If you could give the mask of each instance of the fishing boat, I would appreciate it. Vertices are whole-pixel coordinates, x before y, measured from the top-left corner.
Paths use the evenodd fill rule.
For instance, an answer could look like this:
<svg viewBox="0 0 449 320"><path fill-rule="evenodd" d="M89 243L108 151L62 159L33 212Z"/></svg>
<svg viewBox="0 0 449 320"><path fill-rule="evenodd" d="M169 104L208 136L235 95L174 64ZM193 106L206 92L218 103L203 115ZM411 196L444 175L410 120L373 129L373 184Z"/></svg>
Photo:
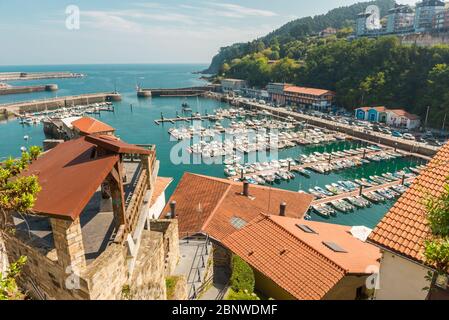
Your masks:
<svg viewBox="0 0 449 320"><path fill-rule="evenodd" d="M317 199L321 199L325 197L325 195L311 188L307 191L310 191L308 192L317 198Z"/></svg>
<svg viewBox="0 0 449 320"><path fill-rule="evenodd" d="M330 218L330 212L324 208L322 208L324 207L319 205L315 205L313 206L312 207L313 211L319 215L325 218Z"/></svg>
<svg viewBox="0 0 449 320"><path fill-rule="evenodd" d="M323 189L323 188L317 186L316 185L315 190L318 192L326 196L332 196L335 195L331 192Z"/></svg>
<svg viewBox="0 0 449 320"><path fill-rule="evenodd" d="M364 203L363 203L356 198L354 197L349 197L345 199L343 199L349 202L351 204L358 208L363 208L365 207Z"/></svg>

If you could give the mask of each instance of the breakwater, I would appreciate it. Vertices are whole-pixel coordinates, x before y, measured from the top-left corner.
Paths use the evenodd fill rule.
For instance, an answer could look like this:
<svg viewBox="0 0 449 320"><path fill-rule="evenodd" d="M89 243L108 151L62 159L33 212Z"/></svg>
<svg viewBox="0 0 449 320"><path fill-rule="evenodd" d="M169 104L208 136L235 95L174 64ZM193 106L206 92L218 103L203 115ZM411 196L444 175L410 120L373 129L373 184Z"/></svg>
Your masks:
<svg viewBox="0 0 449 320"><path fill-rule="evenodd" d="M52 79L71 78L77 78L85 76L79 73L65 72L0 72L0 81L26 80Z"/></svg>
<svg viewBox="0 0 449 320"><path fill-rule="evenodd" d="M139 97L186 97L201 96L207 92L213 92L217 91L218 86L212 85L204 86L182 88L163 88L165 89L157 88L141 88L136 92Z"/></svg>
<svg viewBox="0 0 449 320"><path fill-rule="evenodd" d="M18 94L27 93L39 92L46 91L56 91L60 88L55 84L48 84L50 85L29 86L11 86L0 88L0 95Z"/></svg>
<svg viewBox="0 0 449 320"><path fill-rule="evenodd" d="M4 104L0 104L0 110L6 110L13 113L17 116L24 113L29 112L37 112L47 110L52 110L63 107L71 107L79 105L86 105L94 103L106 102L121 101L121 94L114 92L109 93L99 93L60 97L47 99L28 101L13 103Z"/></svg>

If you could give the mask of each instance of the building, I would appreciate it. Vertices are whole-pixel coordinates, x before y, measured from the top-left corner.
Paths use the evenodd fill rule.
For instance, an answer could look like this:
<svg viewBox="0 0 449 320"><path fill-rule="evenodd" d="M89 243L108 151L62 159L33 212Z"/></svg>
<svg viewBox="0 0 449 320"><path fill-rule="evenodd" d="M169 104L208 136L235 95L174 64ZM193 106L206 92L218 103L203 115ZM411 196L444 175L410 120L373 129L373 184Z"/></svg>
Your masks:
<svg viewBox="0 0 449 320"><path fill-rule="evenodd" d="M356 21L356 36L363 36L367 34L368 33L367 24L367 20L370 16L370 13L367 13L363 12L359 14L358 15Z"/></svg>
<svg viewBox="0 0 449 320"><path fill-rule="evenodd" d="M337 29L330 27L327 28L323 30L319 33L320 37L329 37L337 34Z"/></svg>
<svg viewBox="0 0 449 320"><path fill-rule="evenodd" d="M285 105L286 102L284 92L286 88L292 86L291 84L281 83L269 83L267 86L267 90L269 94L269 98L274 104L279 105Z"/></svg>
<svg viewBox="0 0 449 320"><path fill-rule="evenodd" d="M336 101L336 96L335 92L329 90L323 89L308 88L304 87L292 86L284 88L284 92L286 104L303 108L311 109L316 110L328 110L334 106Z"/></svg>
<svg viewBox="0 0 449 320"><path fill-rule="evenodd" d="M218 275L225 276L221 283L226 284L229 280L232 254L236 254L248 262L253 269L256 277L256 288L267 296L277 299L354 299L363 295L366 278L378 267L379 250L373 246L355 238L350 233L350 228L329 224L307 221L303 219L314 197L307 194L188 173L186 172L162 213L175 216L178 222L180 239L197 239L202 237L211 241L212 247L210 254L201 256L204 265L212 267L210 273L215 287ZM204 284L197 280L193 280L199 282L190 284L192 288L201 288Z"/></svg>
<svg viewBox="0 0 449 320"><path fill-rule="evenodd" d="M90 117L83 117L71 122L76 138L77 137L91 135L114 135L115 129L109 125L98 120Z"/></svg>
<svg viewBox="0 0 449 320"><path fill-rule="evenodd" d="M388 110L387 114L387 118L386 122L388 126L399 128L403 128L411 130L419 128L421 123L419 116L410 113L402 109L394 109L392 110Z"/></svg>
<svg viewBox="0 0 449 320"><path fill-rule="evenodd" d="M415 180L409 189L402 196L377 226L369 237L369 241L379 247L382 252L382 258L380 266L379 287L375 295L377 300L395 300L402 299L413 300L436 299L449 299L449 291L447 285L447 277L431 290L423 290L430 285L426 277L432 268L425 264L423 254L424 242L432 234L427 224L425 202L430 197L437 197L441 195L448 181L449 169L448 161L449 157L449 144L445 144Z"/></svg>
<svg viewBox="0 0 449 320"><path fill-rule="evenodd" d="M225 93L231 93L240 91L244 88L246 87L246 82L245 80L235 79L222 79L221 81L222 91Z"/></svg>
<svg viewBox="0 0 449 320"><path fill-rule="evenodd" d="M387 17L386 33L392 34L395 33L404 33L413 32L415 16L413 9L407 5L402 5L396 4L395 7L389 10Z"/></svg>
<svg viewBox="0 0 449 320"><path fill-rule="evenodd" d="M424 0L416 4L414 26L414 32L426 32L431 31L434 23L434 19L437 14L444 10L445 6L445 2L438 0Z"/></svg>
<svg viewBox="0 0 449 320"><path fill-rule="evenodd" d="M442 32L449 31L449 10L445 10L436 14L434 18L433 25L433 30L438 32Z"/></svg>
<svg viewBox="0 0 449 320"><path fill-rule="evenodd" d="M387 108L383 106L380 106L376 107L365 107L357 108L355 111L355 115L356 119L366 121L375 122L386 123L387 117Z"/></svg>
<svg viewBox="0 0 449 320"><path fill-rule="evenodd" d="M386 124L393 127L412 130L420 127L420 117L416 115L410 113L402 109L389 109L384 106L379 106L377 107L363 107L355 109L355 118L359 120L382 123Z"/></svg>
<svg viewBox="0 0 449 320"><path fill-rule="evenodd" d="M244 96L249 98L254 99L268 101L270 97L270 96L267 90L258 89L250 88L244 88L241 90Z"/></svg>
<svg viewBox="0 0 449 320"><path fill-rule="evenodd" d="M379 265L380 252L376 247L358 239L351 234L351 227L308 221L276 215L267 215L261 214L246 226L227 237L223 240L223 244L233 253L245 260L254 270L257 289L266 296L279 300L350 300L366 298L370 294L366 288L367 279Z"/></svg>
<svg viewBox="0 0 449 320"><path fill-rule="evenodd" d="M3 238L9 261L14 261L23 254L29 259L23 269L20 283L30 296L36 299L78 299L85 300L130 298L135 299L166 299L165 277L171 274L179 258L177 220L153 220L149 214L158 202L161 195L171 180L158 177L159 164L154 147L140 147L126 143L112 136L103 135L99 136L87 136L61 143L35 160L23 174L37 176L41 188L32 211L33 215L11 213L9 223L15 230L14 235Z"/></svg>

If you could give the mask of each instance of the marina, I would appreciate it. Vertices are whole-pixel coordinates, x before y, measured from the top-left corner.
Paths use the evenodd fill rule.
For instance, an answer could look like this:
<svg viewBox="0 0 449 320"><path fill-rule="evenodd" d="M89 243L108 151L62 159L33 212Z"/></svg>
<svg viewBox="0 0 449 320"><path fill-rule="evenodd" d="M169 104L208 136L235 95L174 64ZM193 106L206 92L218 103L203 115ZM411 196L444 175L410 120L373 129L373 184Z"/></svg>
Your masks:
<svg viewBox="0 0 449 320"><path fill-rule="evenodd" d="M406 152L403 156L377 161L371 161L361 165L344 167L344 162L337 163L352 156L344 152L345 157L337 157L339 152L365 148L373 144L360 140L335 139L326 142L316 139L315 143L303 144L295 142L294 146L281 148L276 155L269 151L242 153L235 151L226 157L220 156L218 162L208 163L207 158L197 153L189 153L184 146L182 151L189 155L190 160L185 163L172 163L172 148L185 139L189 146L202 141L195 130L194 138L190 143L191 135L186 135L192 127L201 127L204 142L210 142L206 135L218 134L225 139L227 130L231 133L244 123L244 130L255 131L249 135L257 136L255 130L262 123L273 125L277 122L288 123L294 127L275 129L280 132L294 132L302 138L302 134L306 131L306 138L315 137L316 127L301 120L275 116L273 112L233 106L218 100L201 97L172 97L140 99L136 96L135 88L132 84L135 80L135 74L120 81L117 86L121 88L122 101L109 101L113 104L102 107L113 107L115 112L105 112L85 114L98 119L116 128L116 135L135 144L157 144L158 156L162 164L159 175L174 177L174 183L168 187L166 193L169 197L182 175L185 171L218 177L229 177L225 175L226 165L233 165L238 156L238 163L280 161L285 166L284 160L291 158L299 166L319 164L326 164L327 158L318 162L300 163L300 158L317 157L314 153L327 154L336 153L331 162L340 165L341 169L331 170L323 174L310 168L301 172L291 172L295 175L289 179L279 179L270 184L275 188L306 192L316 187L326 190L325 186L340 181L352 181L389 172L395 172L422 164L425 160L409 157ZM40 145L45 138L44 125L41 121L32 125L20 124L20 119L8 121L0 125L0 133L5 140L0 147L1 157L5 158L9 155L19 155L21 146ZM333 223L373 227L388 210L394 200L388 200L357 210L355 214L338 214L330 219ZM76 81L89 81L92 90L105 93L111 86L111 81L103 82L109 76L103 72L101 77L89 76ZM168 131L185 133L183 140L171 139L167 137ZM74 105L92 106L98 103L88 98ZM68 102L67 117L83 110L72 109L72 104ZM168 82L182 88L182 83L176 84L177 79L170 77L171 73L167 71ZM68 95L72 94L79 95L78 86L73 85L72 91L63 91ZM311 212L312 220L329 221L315 213ZM198 114L209 118L191 121L191 116ZM45 104L42 109L37 111L32 108L29 114L45 111ZM161 119L161 112L165 121L155 126L155 121ZM319 128L320 131L340 135L331 130ZM178 117L187 119L170 122L166 120ZM259 134L269 134L270 129L261 129ZM79 73L94 73L94 71L81 69ZM193 74L186 72L185 79L190 79ZM223 128L214 128L217 121ZM257 156L253 162L249 160L253 155ZM384 151L372 151L373 155ZM161 82L161 87L170 84ZM10 105L11 100L2 100ZM236 171L235 179L240 178ZM37 118L45 114L36 114ZM37 96L42 93L31 93ZM62 102L61 111L65 108ZM192 110L182 112L187 108ZM393 153L393 148L387 150ZM160 86L155 84L149 87ZM357 156L362 157L363 153Z"/></svg>

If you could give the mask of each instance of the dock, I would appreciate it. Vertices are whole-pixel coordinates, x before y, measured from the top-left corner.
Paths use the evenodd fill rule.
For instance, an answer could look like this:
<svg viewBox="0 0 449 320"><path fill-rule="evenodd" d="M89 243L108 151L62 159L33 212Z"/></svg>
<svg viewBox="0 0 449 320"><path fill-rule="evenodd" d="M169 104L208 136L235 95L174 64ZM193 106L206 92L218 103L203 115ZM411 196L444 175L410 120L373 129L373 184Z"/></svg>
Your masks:
<svg viewBox="0 0 449 320"><path fill-rule="evenodd" d="M97 93L72 96L68 96L53 98L37 100L18 102L4 104L0 104L0 110L6 110L18 117L22 116L25 113L39 112L47 110L53 110L64 107L68 108L80 105L87 105L95 103L119 101L121 100L121 95L116 92L111 92L107 93Z"/></svg>
<svg viewBox="0 0 449 320"><path fill-rule="evenodd" d="M84 77L84 75L79 73L65 72L0 72L0 81L6 81L29 80L52 79L74 78Z"/></svg>
<svg viewBox="0 0 449 320"><path fill-rule="evenodd" d="M28 86L12 86L0 87L0 95L21 94L25 93L42 92L47 91L51 92L56 91L60 88L55 84L47 84L49 85Z"/></svg>
<svg viewBox="0 0 449 320"><path fill-rule="evenodd" d="M341 200L350 197L358 196L368 192L372 192L383 189L393 187L391 186L401 185L403 184L402 179L398 179L398 180L387 183L380 185L369 187L361 188L350 192L344 193L337 195L315 200L312 203L312 205L327 204L337 200ZM404 183L409 183L411 182L416 178L415 177L404 179Z"/></svg>
<svg viewBox="0 0 449 320"><path fill-rule="evenodd" d="M212 92L216 90L218 86L212 85L204 86L181 88L139 88L136 94L140 97L151 97L149 96L156 97L194 97L201 96L208 92Z"/></svg>
<svg viewBox="0 0 449 320"><path fill-rule="evenodd" d="M420 157L426 159L435 155L439 148L416 142L390 136L380 133L367 131L359 128L353 125L349 125L312 116L292 111L289 111L283 108L277 108L249 101L244 101L222 95L215 94L209 96L209 97L226 101L235 106L251 110L266 110L274 115L281 116L285 118L291 117L299 121L303 121L308 125L312 125L318 127L340 132L361 140L367 141L373 143L403 150Z"/></svg>
<svg viewBox="0 0 449 320"><path fill-rule="evenodd" d="M352 156L340 157L333 156L328 159L321 161L314 162L309 164L295 165L291 165L287 170L289 171L298 172L305 169L310 171L317 172L313 168L313 166L317 166L325 164L332 164L337 161L344 159L345 160L353 160L363 158L367 156L372 156L384 153L391 150L384 149L384 150L375 151L375 150L365 152L367 153ZM271 174L277 172L278 170L274 169L271 171L258 171L250 173L249 175L256 175ZM236 171L238 175L231 176L227 178L231 180L240 179L246 174L240 171ZM408 155L402 152L403 156L407 156Z"/></svg>

